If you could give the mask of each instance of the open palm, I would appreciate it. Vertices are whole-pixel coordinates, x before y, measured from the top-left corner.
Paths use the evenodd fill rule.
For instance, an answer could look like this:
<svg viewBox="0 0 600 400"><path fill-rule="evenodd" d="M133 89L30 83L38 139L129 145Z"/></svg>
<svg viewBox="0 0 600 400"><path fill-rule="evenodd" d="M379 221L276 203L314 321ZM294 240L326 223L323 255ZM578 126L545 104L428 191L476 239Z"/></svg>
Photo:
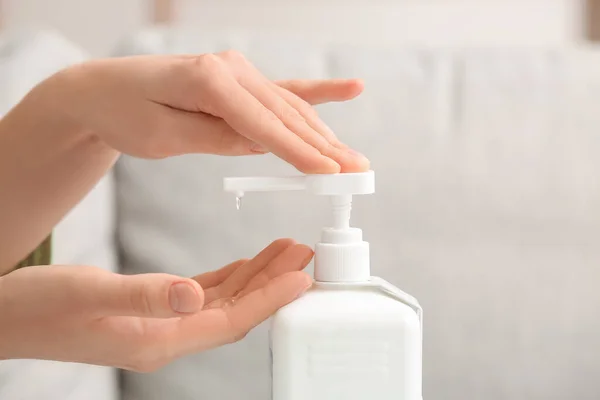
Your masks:
<svg viewBox="0 0 600 400"><path fill-rule="evenodd" d="M218 270L187 279L164 274L147 274L124 276L91 267L67 267L51 266L26 268L7 275L0 286L0 301L9 301L11 288L17 290L21 280L33 289L28 304L15 305L15 312L24 322L43 319L46 328L43 332L33 329L24 337L10 338L13 343L21 340L26 346L5 350L14 358L43 358L113 366L142 372L155 370L179 357L240 340L253 328L268 318L281 307L291 302L311 286L312 280L303 270L311 260L313 253L308 246L297 244L292 239L281 239L274 242L252 259L236 261ZM192 286L197 296L196 311L182 313L173 312L173 302L169 300L169 289L174 283ZM0 333L0 339L12 333L10 328ZM4 351L0 344L0 358ZM23 332L22 326L14 332Z"/></svg>

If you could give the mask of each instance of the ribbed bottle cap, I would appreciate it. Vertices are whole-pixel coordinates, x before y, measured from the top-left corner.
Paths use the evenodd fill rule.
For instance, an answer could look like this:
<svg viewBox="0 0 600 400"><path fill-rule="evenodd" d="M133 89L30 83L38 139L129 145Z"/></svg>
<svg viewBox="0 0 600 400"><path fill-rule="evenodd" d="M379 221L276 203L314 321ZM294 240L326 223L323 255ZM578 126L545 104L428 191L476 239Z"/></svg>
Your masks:
<svg viewBox="0 0 600 400"><path fill-rule="evenodd" d="M357 228L352 228L340 230L325 228L322 234L322 241L315 246L315 270L314 275L316 281L325 282L357 282L368 281L370 277L369 243L362 241L362 231Z"/></svg>

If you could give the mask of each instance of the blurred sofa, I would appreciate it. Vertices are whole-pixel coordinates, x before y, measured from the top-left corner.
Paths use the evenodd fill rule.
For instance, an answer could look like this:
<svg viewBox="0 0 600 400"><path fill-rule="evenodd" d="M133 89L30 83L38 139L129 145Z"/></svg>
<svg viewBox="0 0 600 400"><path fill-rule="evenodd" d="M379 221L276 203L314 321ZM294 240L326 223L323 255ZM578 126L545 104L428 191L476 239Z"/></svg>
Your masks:
<svg viewBox="0 0 600 400"><path fill-rule="evenodd" d="M425 309L424 398L505 400L512 399L597 399L600 385L595 378L600 372L600 297L597 293L600 225L599 145L600 57L595 49L419 49L345 45L246 32L213 35L186 29L150 29L122 45L119 54L213 52L235 47L270 78L363 77L365 94L348 103L319 106L320 115L342 139L369 156L376 174L376 194L355 199L352 222L361 228L372 247L372 271L418 297ZM212 269L236 258L251 256L276 237L290 236L307 243L316 242L322 226L328 223L328 208L321 199L295 193L249 195L238 213L231 198L221 190L223 176L287 174L291 169L273 157L225 158L205 156L188 156L155 162L123 157L116 169L119 244L123 248L121 267L126 273L165 270L185 276ZM126 400L175 398L268 399L268 365L266 326L261 327L239 344L186 358L151 375L124 374Z"/></svg>
<svg viewBox="0 0 600 400"><path fill-rule="evenodd" d="M10 360L0 362L0 400L36 400L40 399L55 400L117 400L119 396L117 372L111 369L72 363L64 363L36 360ZM17 34L0 36L0 115L4 115L31 89L42 80L61 69L86 60L89 55L54 31L24 31ZM116 227L114 219L114 191L113 178L111 174L100 181L93 191L64 218L54 231L53 260L56 264L95 265L114 271L118 270L114 234ZM0 196L10 195L0 189Z"/></svg>
<svg viewBox="0 0 600 400"><path fill-rule="evenodd" d="M534 400L597 399L600 387L596 377L600 372L600 296L597 292L600 226L599 144L600 53L593 49L428 49L346 45L247 32L209 35L195 30L154 28L140 33L122 43L114 55L213 52L235 47L270 78L360 77L365 80L366 92L353 102L319 106L320 115L344 141L368 155L376 172L376 194L355 199L352 224L362 228L371 245L373 272L418 297L425 309L424 398L438 399ZM233 158L196 155L156 161L122 157L112 176L98 186L60 226L56 246L69 262L98 263L112 269L114 252L119 249L118 269L126 274L161 271L188 276L214 269L235 259L251 256L279 236L314 244L328 219L328 209L321 199L297 193L279 193L247 196L242 210L236 211L234 200L222 191L223 176L288 174L294 170L272 156ZM152 374L122 373L121 396L126 400L269 398L266 326L260 326L240 343L182 359Z"/></svg>

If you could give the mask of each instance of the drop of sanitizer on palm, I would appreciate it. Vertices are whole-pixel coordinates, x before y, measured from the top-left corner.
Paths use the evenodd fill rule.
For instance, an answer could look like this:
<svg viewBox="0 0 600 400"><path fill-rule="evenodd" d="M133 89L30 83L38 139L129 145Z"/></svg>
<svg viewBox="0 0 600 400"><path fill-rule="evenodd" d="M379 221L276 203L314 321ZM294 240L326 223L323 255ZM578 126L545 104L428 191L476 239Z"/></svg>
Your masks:
<svg viewBox="0 0 600 400"><path fill-rule="evenodd" d="M270 348L272 359L271 400L422 400L422 309L414 298L380 278L370 276L369 244L364 241L361 229L350 227L352 195L374 194L374 171L362 173L346 173L326 175L303 175L292 177L265 177L225 178L225 191L236 193L238 210L245 192L292 190L305 190L315 195L329 197L333 215L333 225L322 229L321 241L315 245L314 273L315 285L300 298L278 311L272 319L270 331Z"/></svg>

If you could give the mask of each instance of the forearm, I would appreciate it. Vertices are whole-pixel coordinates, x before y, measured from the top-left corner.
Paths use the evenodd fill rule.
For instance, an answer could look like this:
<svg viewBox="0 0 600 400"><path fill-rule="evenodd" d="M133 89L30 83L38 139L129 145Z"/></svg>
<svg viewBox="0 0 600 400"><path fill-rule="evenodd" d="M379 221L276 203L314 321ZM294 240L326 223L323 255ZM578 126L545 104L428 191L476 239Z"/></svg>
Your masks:
<svg viewBox="0 0 600 400"><path fill-rule="evenodd" d="M7 272L40 243L71 208L79 202L111 167L119 154L106 146L93 136L85 133L81 128L71 124L52 108L56 105L45 104L44 97L33 92L0 121L0 275Z"/></svg>

